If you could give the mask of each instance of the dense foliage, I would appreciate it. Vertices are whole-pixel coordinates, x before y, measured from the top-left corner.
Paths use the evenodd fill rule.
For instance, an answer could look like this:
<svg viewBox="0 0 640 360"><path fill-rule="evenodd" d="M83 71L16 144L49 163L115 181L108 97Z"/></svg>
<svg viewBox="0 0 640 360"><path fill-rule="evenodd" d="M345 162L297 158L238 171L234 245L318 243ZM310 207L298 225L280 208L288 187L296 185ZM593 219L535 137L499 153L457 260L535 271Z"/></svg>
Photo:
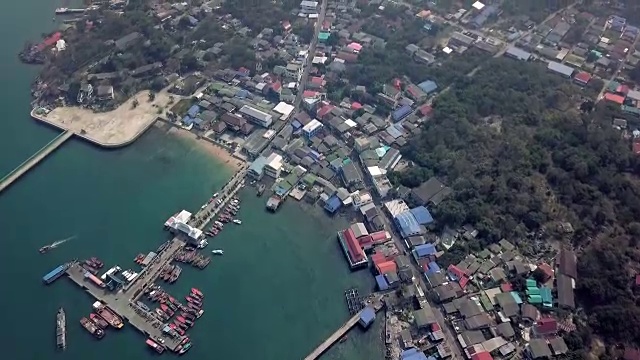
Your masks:
<svg viewBox="0 0 640 360"><path fill-rule="evenodd" d="M448 93L436 100L434 117L425 123L422 134L411 142L404 150L405 155L415 162L415 166L391 177L396 181L413 188L431 176L437 176L454 189L454 196L433 209L440 226L456 227L471 222L480 232L479 240L486 243L506 238L518 244L525 253L539 254L550 241L571 240L576 247L583 249L579 262L579 278L577 292L581 305L585 307L589 327L611 341L640 342L640 309L636 305L636 298L631 290L632 278L629 266L639 261L634 238L640 235L640 184L636 176L640 171L640 161L631 153L629 143L610 125L615 110L602 105L592 113L583 113L578 110L583 93L568 80L548 73L544 66L503 59L493 59L473 77L465 77ZM560 232L558 224L569 221L575 230L571 235ZM456 248L451 260L463 253L464 248Z"/></svg>

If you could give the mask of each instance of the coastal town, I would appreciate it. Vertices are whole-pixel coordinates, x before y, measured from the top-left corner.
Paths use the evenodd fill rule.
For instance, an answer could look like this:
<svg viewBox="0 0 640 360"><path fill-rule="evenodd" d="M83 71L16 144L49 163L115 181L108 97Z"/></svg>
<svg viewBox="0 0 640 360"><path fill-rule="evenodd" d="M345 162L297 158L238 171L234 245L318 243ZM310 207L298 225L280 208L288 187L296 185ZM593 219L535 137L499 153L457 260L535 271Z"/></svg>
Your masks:
<svg viewBox="0 0 640 360"><path fill-rule="evenodd" d="M519 13L505 1L456 2L445 9L434 2L309 0L273 4L275 18L258 20L230 2L150 2L140 9L119 1L92 3L84 9L57 9L56 15L67 16L62 27L35 45L29 43L19 56L24 62L46 64L33 86L33 118L65 133L1 182L2 190L73 135L105 148L128 146L152 126L195 139L238 170L233 180L253 185L268 211L276 213L283 206L318 207L328 216L348 219L350 226L337 232L335 239L351 271L369 270L377 286L340 329L308 357L315 358L340 341L357 322L367 329L381 310L386 358L406 360L466 359L476 360L581 358L588 345L576 346L586 326L580 282L579 260L583 249L595 242L565 210L543 211L543 202L552 203L550 183L530 185L548 197L523 210L514 205L513 212L526 213L527 230L518 235L493 231L498 221L479 211L463 216L457 207L476 206L473 194L459 180L423 165L441 161L451 165L459 152L446 153L441 143L432 146L426 156L418 142L434 133L442 108L454 114L449 120L482 114L481 124L500 133L505 115L497 115L495 102L472 114L438 102L452 95L464 99L464 87L492 76L492 66L541 73L559 90L544 97L544 106L559 112L573 114L588 126L605 126L616 134L615 142L635 157L640 155L640 22L626 18L623 5L591 1L551 1L535 14ZM193 241L215 236L222 227L208 211L219 204L212 198L195 217L181 222L199 230L215 220L207 234L200 230ZM621 341L607 350L611 358L640 359L640 352L631 341ZM526 103L525 96L538 97L536 85L524 85L513 98ZM640 271L633 266L624 276L638 287ZM188 341L168 330L178 353ZM87 36L101 40L89 49L77 50ZM117 24L125 33L103 39ZM594 166L571 164L571 168L589 173ZM547 222L530 213L537 211L552 214ZM571 238L576 234L591 241L579 246ZM456 142L448 132L433 142ZM69 60L67 53L82 54L82 60ZM521 223L504 221L504 227L518 228ZM151 20L135 26L142 16L152 15ZM511 192L524 191L525 185L513 185ZM189 328L178 320L171 329ZM499 177L475 171L478 178ZM195 306L184 314L196 316ZM158 337L150 340L160 348ZM469 160L459 168L473 166Z"/></svg>

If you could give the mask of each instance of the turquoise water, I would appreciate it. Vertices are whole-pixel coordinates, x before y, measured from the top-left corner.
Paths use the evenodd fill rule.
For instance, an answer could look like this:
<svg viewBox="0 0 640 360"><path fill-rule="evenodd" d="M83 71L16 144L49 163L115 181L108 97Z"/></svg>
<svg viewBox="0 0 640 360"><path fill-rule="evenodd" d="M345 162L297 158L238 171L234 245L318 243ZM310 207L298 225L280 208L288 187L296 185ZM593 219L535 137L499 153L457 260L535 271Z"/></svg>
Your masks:
<svg viewBox="0 0 640 360"><path fill-rule="evenodd" d="M0 212L3 227L0 269L5 281L0 306L5 311L0 344L10 351L11 359L111 359L115 357L138 359L154 356L143 343L144 338L129 326L119 333L110 330L101 342L94 341L79 325L79 318L90 313L91 299L65 278L50 286L41 285L41 277L56 265L71 258L99 256L108 264L134 267L133 259L138 253L153 250L168 237L161 225L167 217L182 208L195 210L231 176L231 172L192 144L152 129L132 146L107 152L74 138L0 195ZM187 356L191 358L252 359L301 359L348 318L342 294L346 288L356 286L365 294L373 288L373 279L367 272L350 273L335 239L335 230L343 225L321 213L289 200L277 215L266 213L263 208L265 198L256 198L251 189L243 194L242 226L229 225L221 235L211 242L210 249L223 248L226 255L217 258L204 271L188 268L175 285L169 287L171 293L181 298L192 287L199 287L206 295L204 316L190 332L195 345ZM5 39L0 57L2 87L0 94L3 116L0 121L0 173L8 172L57 135L57 131L40 125L29 118L29 86L38 69L18 64L16 54L26 39L35 39L52 28L51 13L60 3L26 0L5 4L0 28L4 34L14 34ZM322 359L382 359L379 337L381 322L365 333L355 329L348 341L329 351ZM68 323L68 350L63 354L54 352L54 325L56 308L65 306ZM70 236L77 237L46 255L38 254L37 249L43 245Z"/></svg>

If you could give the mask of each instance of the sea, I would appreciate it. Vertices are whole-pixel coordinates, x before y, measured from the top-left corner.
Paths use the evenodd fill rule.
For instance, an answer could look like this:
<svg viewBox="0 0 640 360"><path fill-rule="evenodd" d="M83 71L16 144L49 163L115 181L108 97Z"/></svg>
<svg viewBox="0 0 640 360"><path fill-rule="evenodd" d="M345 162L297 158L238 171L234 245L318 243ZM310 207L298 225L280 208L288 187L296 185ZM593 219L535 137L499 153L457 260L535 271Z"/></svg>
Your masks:
<svg viewBox="0 0 640 360"><path fill-rule="evenodd" d="M80 360L91 359L144 359L156 356L144 343L145 338L130 326L120 331L108 331L104 339L96 341L80 326L79 319L91 312L92 299L65 277L46 287L41 280L43 275L65 261L97 256L109 267L117 264L124 268L135 268L134 257L155 249L170 236L161 229L165 219L180 209L195 211L230 178L233 172L193 143L152 128L131 146L116 150L105 150L73 138L0 195L0 272L2 279L0 344L13 360L52 359ZM197 287L205 293L204 315L189 332L195 345L185 358L301 360L349 317L343 295L345 289L355 287L364 295L374 290L374 280L367 270L351 273L335 238L335 231L346 224L346 220L329 218L319 208L288 201L276 215L264 211L264 198L257 198L253 189L247 188L241 194L240 227L230 223L221 235L210 241L209 249L223 248L225 254L214 259L207 269L186 268L179 280L167 290L178 298L185 296L191 287ZM60 133L29 118L30 85L40 69L18 63L17 54L27 40L35 41L60 24L52 20L55 8L63 5L61 0L23 0L4 3L0 19L3 47L0 57L0 174L6 174ZM321 359L376 360L384 358L382 335L383 319L379 318L369 330L354 329L347 340L329 350ZM62 306L67 312L67 348L65 352L55 351L55 312ZM74 238L44 256L38 253L39 247L69 237Z"/></svg>

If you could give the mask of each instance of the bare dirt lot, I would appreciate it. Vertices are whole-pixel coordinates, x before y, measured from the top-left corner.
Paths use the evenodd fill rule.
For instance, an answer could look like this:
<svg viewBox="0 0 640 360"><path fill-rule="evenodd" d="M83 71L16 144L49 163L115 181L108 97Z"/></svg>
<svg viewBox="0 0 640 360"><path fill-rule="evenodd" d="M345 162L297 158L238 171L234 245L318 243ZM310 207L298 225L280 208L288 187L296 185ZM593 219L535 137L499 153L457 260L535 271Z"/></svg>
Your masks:
<svg viewBox="0 0 640 360"><path fill-rule="evenodd" d="M110 147L124 146L132 142L146 130L155 120L158 115L158 109L165 109L169 103L169 94L163 91L156 94L154 101L149 102L149 91L141 91L114 110L102 113L96 113L90 110L77 107L60 107L53 110L47 115L40 119L61 128L68 129L101 146ZM134 109L133 104L136 99L138 104Z"/></svg>

